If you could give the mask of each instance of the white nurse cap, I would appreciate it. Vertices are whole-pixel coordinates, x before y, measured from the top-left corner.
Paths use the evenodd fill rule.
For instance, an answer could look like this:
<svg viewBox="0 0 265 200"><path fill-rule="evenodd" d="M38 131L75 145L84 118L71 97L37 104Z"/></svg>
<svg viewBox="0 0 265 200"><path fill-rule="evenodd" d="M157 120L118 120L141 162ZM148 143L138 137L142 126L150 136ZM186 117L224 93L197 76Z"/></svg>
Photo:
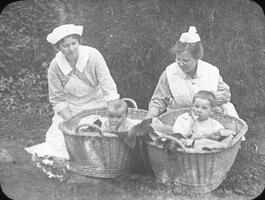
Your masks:
<svg viewBox="0 0 265 200"><path fill-rule="evenodd" d="M182 33L180 37L179 41L187 43L193 43L201 41L200 38L200 36L198 34L195 26L190 26L188 32Z"/></svg>
<svg viewBox="0 0 265 200"><path fill-rule="evenodd" d="M83 26L77 26L73 24L66 24L55 28L52 32L53 33L48 34L47 39L47 41L53 44L55 44L60 40L69 35L76 34L81 36L83 32Z"/></svg>

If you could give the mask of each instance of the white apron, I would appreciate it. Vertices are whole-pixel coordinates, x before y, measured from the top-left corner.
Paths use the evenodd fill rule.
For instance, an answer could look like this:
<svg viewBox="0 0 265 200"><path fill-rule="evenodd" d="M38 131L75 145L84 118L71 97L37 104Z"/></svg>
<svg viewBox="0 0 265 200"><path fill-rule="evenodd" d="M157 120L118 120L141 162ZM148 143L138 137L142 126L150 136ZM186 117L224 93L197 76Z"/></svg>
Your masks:
<svg viewBox="0 0 265 200"><path fill-rule="evenodd" d="M70 110L73 115L81 111L94 108L105 107L106 102L103 98L103 92L101 88L97 87L92 87L85 83L74 74L76 73L72 73L72 74L64 88L67 94L67 103ZM66 146L63 134L58 126L63 120L63 118L57 114L55 114L52 120L52 124L48 130L46 134L46 142L24 149L28 152L32 154L36 154L40 157L50 156L61 157L59 158L69 159L69 155Z"/></svg>
<svg viewBox="0 0 265 200"><path fill-rule="evenodd" d="M217 91L218 87L219 77L219 69L210 64L199 59L197 70L197 78L193 79L187 79L185 73L181 70L176 62L172 64L166 68L166 73L170 89L172 93L173 97L169 106L168 109L169 110L186 107L191 107L192 103L193 96L200 90ZM226 114L239 118L237 113L232 103L229 102L223 105Z"/></svg>

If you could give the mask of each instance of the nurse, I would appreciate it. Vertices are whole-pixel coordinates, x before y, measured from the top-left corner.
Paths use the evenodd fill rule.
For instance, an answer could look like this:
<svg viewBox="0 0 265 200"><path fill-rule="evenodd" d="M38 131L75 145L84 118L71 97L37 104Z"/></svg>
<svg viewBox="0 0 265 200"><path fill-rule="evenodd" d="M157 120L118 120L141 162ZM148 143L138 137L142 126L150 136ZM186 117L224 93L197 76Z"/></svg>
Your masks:
<svg viewBox="0 0 265 200"><path fill-rule="evenodd" d="M55 113L51 125L46 134L46 138L45 142L25 149L26 151L39 157L52 156L65 159L69 159L69 156L66 147L63 134L57 126L64 120L67 120L77 113L88 109L105 107L107 102L119 98L116 85L112 77L104 59L100 52L96 49L92 47L80 45L80 37L82 36L83 26L79 26L72 24L65 24L54 29L47 37L47 41L60 50L51 62L48 72L49 100L53 107Z"/></svg>
<svg viewBox="0 0 265 200"><path fill-rule="evenodd" d="M231 95L229 87L223 80L219 73L218 68L209 63L202 60L203 54L203 48L200 37L197 32L196 27L190 26L188 32L182 33L179 39L173 48L173 52L176 58L175 62L168 66L166 68L161 75L153 95L149 104L148 113L145 118L155 117L166 111L186 107L191 107L194 94L201 90L206 90L211 91L216 95L218 106L216 109L224 113L238 118L238 115L232 103L230 103Z"/></svg>

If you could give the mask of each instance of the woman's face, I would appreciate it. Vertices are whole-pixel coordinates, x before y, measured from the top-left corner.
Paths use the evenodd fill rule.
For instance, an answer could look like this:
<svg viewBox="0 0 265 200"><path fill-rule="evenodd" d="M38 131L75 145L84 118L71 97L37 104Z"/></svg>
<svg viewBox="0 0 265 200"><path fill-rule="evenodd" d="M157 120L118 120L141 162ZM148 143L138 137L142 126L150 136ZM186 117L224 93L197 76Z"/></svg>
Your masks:
<svg viewBox="0 0 265 200"><path fill-rule="evenodd" d="M193 58L191 54L190 55L189 51L185 50L185 51L181 53L176 56L176 61L179 66L184 73L188 73L192 72L196 69L197 61L197 60Z"/></svg>
<svg viewBox="0 0 265 200"><path fill-rule="evenodd" d="M63 40L60 44L59 47L63 54L68 58L78 58L79 54L79 42L77 38L70 36L66 36L68 37L63 38Z"/></svg>

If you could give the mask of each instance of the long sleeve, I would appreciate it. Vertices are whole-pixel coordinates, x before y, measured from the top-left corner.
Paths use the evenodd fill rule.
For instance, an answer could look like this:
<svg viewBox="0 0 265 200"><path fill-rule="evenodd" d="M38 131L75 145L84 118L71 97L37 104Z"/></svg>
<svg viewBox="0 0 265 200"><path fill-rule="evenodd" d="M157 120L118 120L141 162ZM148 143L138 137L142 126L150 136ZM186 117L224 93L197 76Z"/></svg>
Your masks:
<svg viewBox="0 0 265 200"><path fill-rule="evenodd" d="M106 96L104 97L106 101L107 101L120 98L119 97L119 95L117 92L117 87L112 77L105 61L103 57L99 51L96 51L95 58L95 65L96 74L99 86L102 88Z"/></svg>
<svg viewBox="0 0 265 200"><path fill-rule="evenodd" d="M50 65L48 72L48 78L49 96L49 100L53 107L55 113L57 113L67 107L66 97L64 92L64 88L61 81L60 80L56 65L54 60L53 60Z"/></svg>
<svg viewBox="0 0 265 200"><path fill-rule="evenodd" d="M217 92L215 93L217 100L218 105L221 105L226 103L230 101L231 97L230 89L228 85L224 82L221 76L220 75L219 79Z"/></svg>
<svg viewBox="0 0 265 200"><path fill-rule="evenodd" d="M170 101L173 97L171 92L169 86L165 70L161 75L159 79L159 81L157 85L153 95L149 104L148 115L153 117L157 116L163 112L168 106L170 102Z"/></svg>

